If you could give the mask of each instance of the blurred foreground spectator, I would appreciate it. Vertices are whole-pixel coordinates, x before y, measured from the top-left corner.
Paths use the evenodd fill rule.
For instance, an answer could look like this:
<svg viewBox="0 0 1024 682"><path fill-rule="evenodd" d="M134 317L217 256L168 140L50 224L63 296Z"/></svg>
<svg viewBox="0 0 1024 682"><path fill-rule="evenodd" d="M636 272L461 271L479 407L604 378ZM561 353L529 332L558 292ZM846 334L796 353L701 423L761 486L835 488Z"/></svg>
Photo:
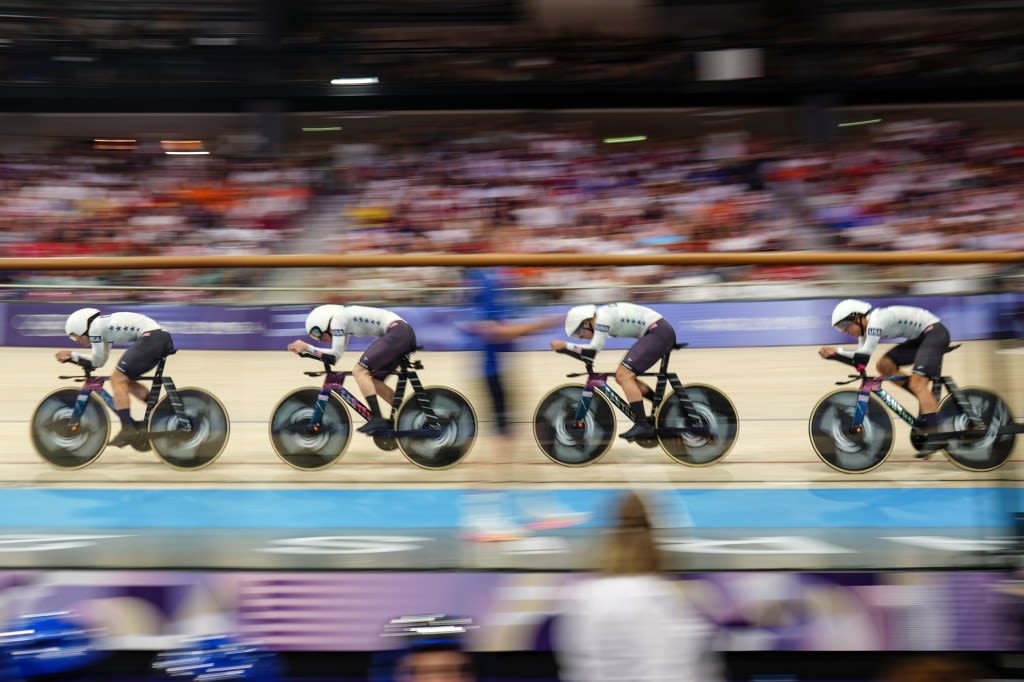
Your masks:
<svg viewBox="0 0 1024 682"><path fill-rule="evenodd" d="M595 575L572 587L555 625L555 647L562 681L571 682L677 682L682 679L709 682L722 679L721 659L713 647L714 628L700 616L687 597L682 584L665 573L652 528L652 521L643 497L631 491L621 499L615 512L612 526L602 540Z"/></svg>
<svg viewBox="0 0 1024 682"><path fill-rule="evenodd" d="M426 615L422 616L405 616L393 619L383 633L384 637L398 638L399 648L382 651L374 660L369 676L369 682L474 682L478 680L477 665L473 655L466 648L465 635L468 630L476 627L466 618L443 615Z"/></svg>

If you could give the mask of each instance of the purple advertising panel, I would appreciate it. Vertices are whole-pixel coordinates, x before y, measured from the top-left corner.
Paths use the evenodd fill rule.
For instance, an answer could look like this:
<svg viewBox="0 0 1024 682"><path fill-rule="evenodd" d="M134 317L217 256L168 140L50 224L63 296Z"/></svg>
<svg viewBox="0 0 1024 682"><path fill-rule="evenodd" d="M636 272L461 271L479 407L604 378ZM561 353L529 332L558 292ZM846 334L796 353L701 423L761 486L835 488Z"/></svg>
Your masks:
<svg viewBox="0 0 1024 682"><path fill-rule="evenodd" d="M272 309L261 307L180 306L170 305L133 305L109 309L103 312L127 311L142 313L152 318L169 330L174 338L176 347L183 349L255 349L254 341L265 339ZM28 346L68 347L69 341L63 332L67 314L81 306L62 304L23 304L11 303L6 306L5 324L6 336L5 345Z"/></svg>
<svg viewBox="0 0 1024 682"><path fill-rule="evenodd" d="M102 647L116 650L171 648L185 637L230 632L280 651L370 651L387 647L380 634L386 621L401 615L448 613L469 616L480 627L473 632L472 647L485 651L549 650L551 626L565 605L569 587L586 576L569 573L433 572L87 571L0 571L5 597L1 614L7 620L18 614L68 610L86 626L106 634ZM720 630L720 648L731 651L1020 651L1020 634L1012 625L1020 615L1021 598L1010 593L1010 574L996 571L896 572L763 572L695 573L680 577L696 608Z"/></svg>
<svg viewBox="0 0 1024 682"><path fill-rule="evenodd" d="M807 299L803 300L648 304L663 314L676 328L678 338L696 348L836 344L852 345L856 340L841 335L830 327L830 315L835 299ZM238 350L280 350L291 340L305 337L303 325L309 307L264 307L178 306L162 304L118 308L145 313L169 329L179 349ZM872 300L876 306L904 304L926 307L940 316L957 341L1021 337L1024 296L1017 294L996 294L959 297L926 297ZM0 328L0 344L15 346L64 346L68 343L63 333L64 318L78 306L62 304L31 304L9 303L0 305L3 324ZM469 320L469 312L463 308L397 307L393 309L411 323L420 345L429 351L459 351L475 349L477 341L463 330L463 323ZM550 339L565 335L559 324L549 330L526 337L518 343L517 350L546 350ZM567 305L524 310L524 316L565 312ZM632 339L610 339L608 349L624 349L633 343ZM362 351L372 339L353 338L349 348Z"/></svg>

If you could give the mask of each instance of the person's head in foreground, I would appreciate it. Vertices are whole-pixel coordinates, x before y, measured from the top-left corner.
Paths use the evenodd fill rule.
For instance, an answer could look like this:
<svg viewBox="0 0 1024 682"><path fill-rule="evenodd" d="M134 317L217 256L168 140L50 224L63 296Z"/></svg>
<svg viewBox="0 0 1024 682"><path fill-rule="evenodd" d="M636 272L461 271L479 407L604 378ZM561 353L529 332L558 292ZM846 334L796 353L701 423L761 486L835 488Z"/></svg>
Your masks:
<svg viewBox="0 0 1024 682"><path fill-rule="evenodd" d="M390 622L384 635L402 637L403 647L395 664L393 678L397 682L475 682L477 679L473 657L465 648L463 637L466 631L473 627L469 619L440 615L398 617Z"/></svg>

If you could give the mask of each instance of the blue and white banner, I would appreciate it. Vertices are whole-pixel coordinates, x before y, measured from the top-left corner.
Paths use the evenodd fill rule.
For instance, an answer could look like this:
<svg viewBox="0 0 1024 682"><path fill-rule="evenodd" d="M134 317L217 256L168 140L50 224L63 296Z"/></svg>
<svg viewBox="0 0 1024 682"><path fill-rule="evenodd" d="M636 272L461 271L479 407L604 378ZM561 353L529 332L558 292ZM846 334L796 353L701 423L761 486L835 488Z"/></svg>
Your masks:
<svg viewBox="0 0 1024 682"><path fill-rule="evenodd" d="M696 348L790 346L848 343L853 342L830 327L830 315L836 299L805 299L776 301L744 301L647 304L662 313L676 329L678 339ZM160 304L123 306L116 309L146 313L171 331L177 348L223 350L282 350L292 340L305 337L304 322L309 306L243 307ZM873 299L875 306L902 304L921 306L936 313L948 327L954 341L1021 337L1024 330L1024 295L1015 293L955 296ZM63 332L65 317L78 306L63 304L29 303L4 303L0 305L0 345L58 347L69 344ZM462 330L461 323L471 319L466 309L433 307L395 307L396 311L414 327L419 344L427 351L459 351L475 349L477 340ZM526 337L515 346L518 351L547 350L550 339L563 337L564 333L557 324L553 329ZM569 306L549 306L524 310L525 317L565 312ZM608 349L628 349L634 339L610 339ZM373 339L353 338L350 349L363 350Z"/></svg>

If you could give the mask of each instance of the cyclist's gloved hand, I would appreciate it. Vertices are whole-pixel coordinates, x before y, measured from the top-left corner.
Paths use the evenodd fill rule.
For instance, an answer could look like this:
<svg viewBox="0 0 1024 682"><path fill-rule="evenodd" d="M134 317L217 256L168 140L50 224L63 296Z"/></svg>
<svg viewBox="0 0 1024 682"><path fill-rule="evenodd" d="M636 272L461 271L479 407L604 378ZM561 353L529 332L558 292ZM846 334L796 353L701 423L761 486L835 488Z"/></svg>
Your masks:
<svg viewBox="0 0 1024 682"><path fill-rule="evenodd" d="M859 371L863 371L867 366L869 362L870 358L870 354L860 353L855 353L853 359L853 364Z"/></svg>
<svg viewBox="0 0 1024 682"><path fill-rule="evenodd" d="M856 367L856 363L854 359L845 356L839 353L834 354L826 359L828 359L840 362L847 365Z"/></svg>

